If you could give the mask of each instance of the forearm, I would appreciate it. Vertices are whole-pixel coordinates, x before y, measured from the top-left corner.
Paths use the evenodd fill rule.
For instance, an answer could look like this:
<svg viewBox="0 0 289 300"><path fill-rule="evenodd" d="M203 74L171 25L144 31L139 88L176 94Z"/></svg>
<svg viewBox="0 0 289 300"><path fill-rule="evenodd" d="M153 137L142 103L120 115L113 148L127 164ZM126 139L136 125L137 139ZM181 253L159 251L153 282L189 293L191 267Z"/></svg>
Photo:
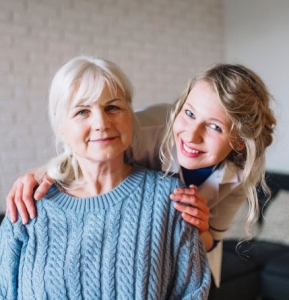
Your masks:
<svg viewBox="0 0 289 300"><path fill-rule="evenodd" d="M207 251L211 250L214 244L214 240L213 236L210 231L206 231L204 232L203 232L200 236L204 244L206 251Z"/></svg>

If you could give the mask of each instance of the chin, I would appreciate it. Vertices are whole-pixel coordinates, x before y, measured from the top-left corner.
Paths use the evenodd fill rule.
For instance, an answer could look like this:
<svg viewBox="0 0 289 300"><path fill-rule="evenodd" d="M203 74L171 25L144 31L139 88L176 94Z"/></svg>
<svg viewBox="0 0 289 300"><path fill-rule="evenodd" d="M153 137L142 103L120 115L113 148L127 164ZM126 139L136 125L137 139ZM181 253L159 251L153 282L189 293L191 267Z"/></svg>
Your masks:
<svg viewBox="0 0 289 300"><path fill-rule="evenodd" d="M191 170L201 168L200 166L201 165L197 163L187 162L187 160L183 160L179 159L179 164L183 167L189 170Z"/></svg>
<svg viewBox="0 0 289 300"><path fill-rule="evenodd" d="M192 162L192 159L185 159L179 158L179 164L183 167L189 170L192 170L204 168L210 166L210 163L198 162L199 161Z"/></svg>

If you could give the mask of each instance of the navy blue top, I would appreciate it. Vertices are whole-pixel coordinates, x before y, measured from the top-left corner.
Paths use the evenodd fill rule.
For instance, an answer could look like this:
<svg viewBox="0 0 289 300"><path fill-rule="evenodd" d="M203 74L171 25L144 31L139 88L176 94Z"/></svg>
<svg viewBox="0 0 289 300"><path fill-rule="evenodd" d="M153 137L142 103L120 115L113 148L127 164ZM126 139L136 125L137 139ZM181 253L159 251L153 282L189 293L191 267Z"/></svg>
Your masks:
<svg viewBox="0 0 289 300"><path fill-rule="evenodd" d="M211 167L201 168L202 169L189 170L183 167L181 167L185 183L188 186L192 184L198 186L199 186L213 173L214 169L215 166L209 166Z"/></svg>

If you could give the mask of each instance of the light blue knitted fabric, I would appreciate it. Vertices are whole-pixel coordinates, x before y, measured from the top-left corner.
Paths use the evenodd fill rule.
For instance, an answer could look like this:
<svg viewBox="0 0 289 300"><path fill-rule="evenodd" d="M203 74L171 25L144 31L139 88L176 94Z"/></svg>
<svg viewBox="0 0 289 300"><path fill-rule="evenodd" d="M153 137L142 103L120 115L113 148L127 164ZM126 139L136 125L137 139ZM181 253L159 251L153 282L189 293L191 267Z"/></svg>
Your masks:
<svg viewBox="0 0 289 300"><path fill-rule="evenodd" d="M199 238L197 230L183 221L180 214L173 208L173 203L168 196L174 188L182 184L176 179L171 177L162 178L162 174L135 166L131 175L109 193L89 198L75 198L61 192L54 186L49 191L45 198L37 202L38 216L27 225L22 225L20 220L14 225L5 217L0 230L0 299L10 300L55 299L59 300L66 299L74 300L87 299L95 300L100 299L207 299L210 282L210 273L204 248Z"/></svg>

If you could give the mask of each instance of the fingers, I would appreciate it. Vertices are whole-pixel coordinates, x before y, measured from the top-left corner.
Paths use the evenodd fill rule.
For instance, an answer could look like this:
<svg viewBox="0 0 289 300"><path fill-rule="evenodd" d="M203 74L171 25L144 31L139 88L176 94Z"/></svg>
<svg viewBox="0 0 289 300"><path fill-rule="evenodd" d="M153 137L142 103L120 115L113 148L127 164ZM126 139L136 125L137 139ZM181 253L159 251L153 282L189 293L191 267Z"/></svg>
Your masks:
<svg viewBox="0 0 289 300"><path fill-rule="evenodd" d="M189 186L189 188L181 188L175 189L173 194L170 195L170 198L176 202L174 205L175 208L182 213L183 219L187 222L198 228L201 233L208 230L209 226L209 209L207 205L207 201L197 190L197 186Z"/></svg>
<svg viewBox="0 0 289 300"><path fill-rule="evenodd" d="M36 212L34 200L33 195L34 189L38 184L38 183L34 176L34 173L29 173L25 175L21 177L20 176L21 183L16 193L17 197L15 200L16 202L17 208L25 225L28 221L28 216L32 219L36 217Z"/></svg>
<svg viewBox="0 0 289 300"><path fill-rule="evenodd" d="M51 186L53 185L54 181L47 175L45 175L42 182L40 184L35 191L34 196L35 199L38 200L45 196Z"/></svg>
<svg viewBox="0 0 289 300"><path fill-rule="evenodd" d="M31 180L26 182L23 184L23 188L22 195L23 205L25 205L25 209L26 209L30 218L32 219L36 217L36 211L33 196L33 191L36 183L35 180ZM21 213L20 209L18 208L21 216L23 219L23 215Z"/></svg>
<svg viewBox="0 0 289 300"><path fill-rule="evenodd" d="M15 203L13 199L15 198L15 190L12 188L10 192L8 194L6 198L6 215L10 215L11 219L11 220L13 223L17 221L17 211Z"/></svg>
<svg viewBox="0 0 289 300"><path fill-rule="evenodd" d="M7 206L6 213L10 215L11 219L11 222L16 222L18 218L17 211L18 210L21 216L23 224L26 224L28 221L28 215L25 204L24 203L22 199L23 185L18 179L14 184L11 190L6 198L6 204Z"/></svg>
<svg viewBox="0 0 289 300"><path fill-rule="evenodd" d="M198 229L200 233L207 231L209 228L209 222L208 224L209 219L208 215L203 213L202 211L196 208L180 204L181 203L175 203L174 205L175 209L181 212L184 220L194 226Z"/></svg>
<svg viewBox="0 0 289 300"><path fill-rule="evenodd" d="M24 202L22 197L23 195L23 184L21 183L19 183L16 190L15 195L14 201L18 211L22 219L22 223L25 224L29 223L28 222L28 214L25 203Z"/></svg>
<svg viewBox="0 0 289 300"><path fill-rule="evenodd" d="M12 223L17 221L17 210L22 218L22 224L27 224L29 220L35 218L36 214L36 210L33 196L34 190L38 183L34 176L33 172L20 176L14 184L6 199L7 208L5 213L10 214ZM40 199L46 194L53 182L48 176L45 176L42 182L35 192L34 196L36 200Z"/></svg>
<svg viewBox="0 0 289 300"><path fill-rule="evenodd" d="M208 223L196 218L193 218L192 216L185 213L183 213L182 216L184 220L197 228L200 234L202 234L204 232L208 231L209 227Z"/></svg>
<svg viewBox="0 0 289 300"><path fill-rule="evenodd" d="M24 224L28 223L29 217L32 219L34 218L36 214L33 196L33 189L38 183L34 177L34 173L29 173L22 176L17 179L8 195L6 199L7 209L7 213L10 214L12 222L16 222L18 217L17 212L18 211L22 219L22 223Z"/></svg>
<svg viewBox="0 0 289 300"><path fill-rule="evenodd" d="M189 205L197 208L207 214L209 213L209 209L207 205L207 200L199 193L198 192L196 188L187 188L185 189L175 189L173 194L170 195L170 198L175 201L185 203Z"/></svg>

